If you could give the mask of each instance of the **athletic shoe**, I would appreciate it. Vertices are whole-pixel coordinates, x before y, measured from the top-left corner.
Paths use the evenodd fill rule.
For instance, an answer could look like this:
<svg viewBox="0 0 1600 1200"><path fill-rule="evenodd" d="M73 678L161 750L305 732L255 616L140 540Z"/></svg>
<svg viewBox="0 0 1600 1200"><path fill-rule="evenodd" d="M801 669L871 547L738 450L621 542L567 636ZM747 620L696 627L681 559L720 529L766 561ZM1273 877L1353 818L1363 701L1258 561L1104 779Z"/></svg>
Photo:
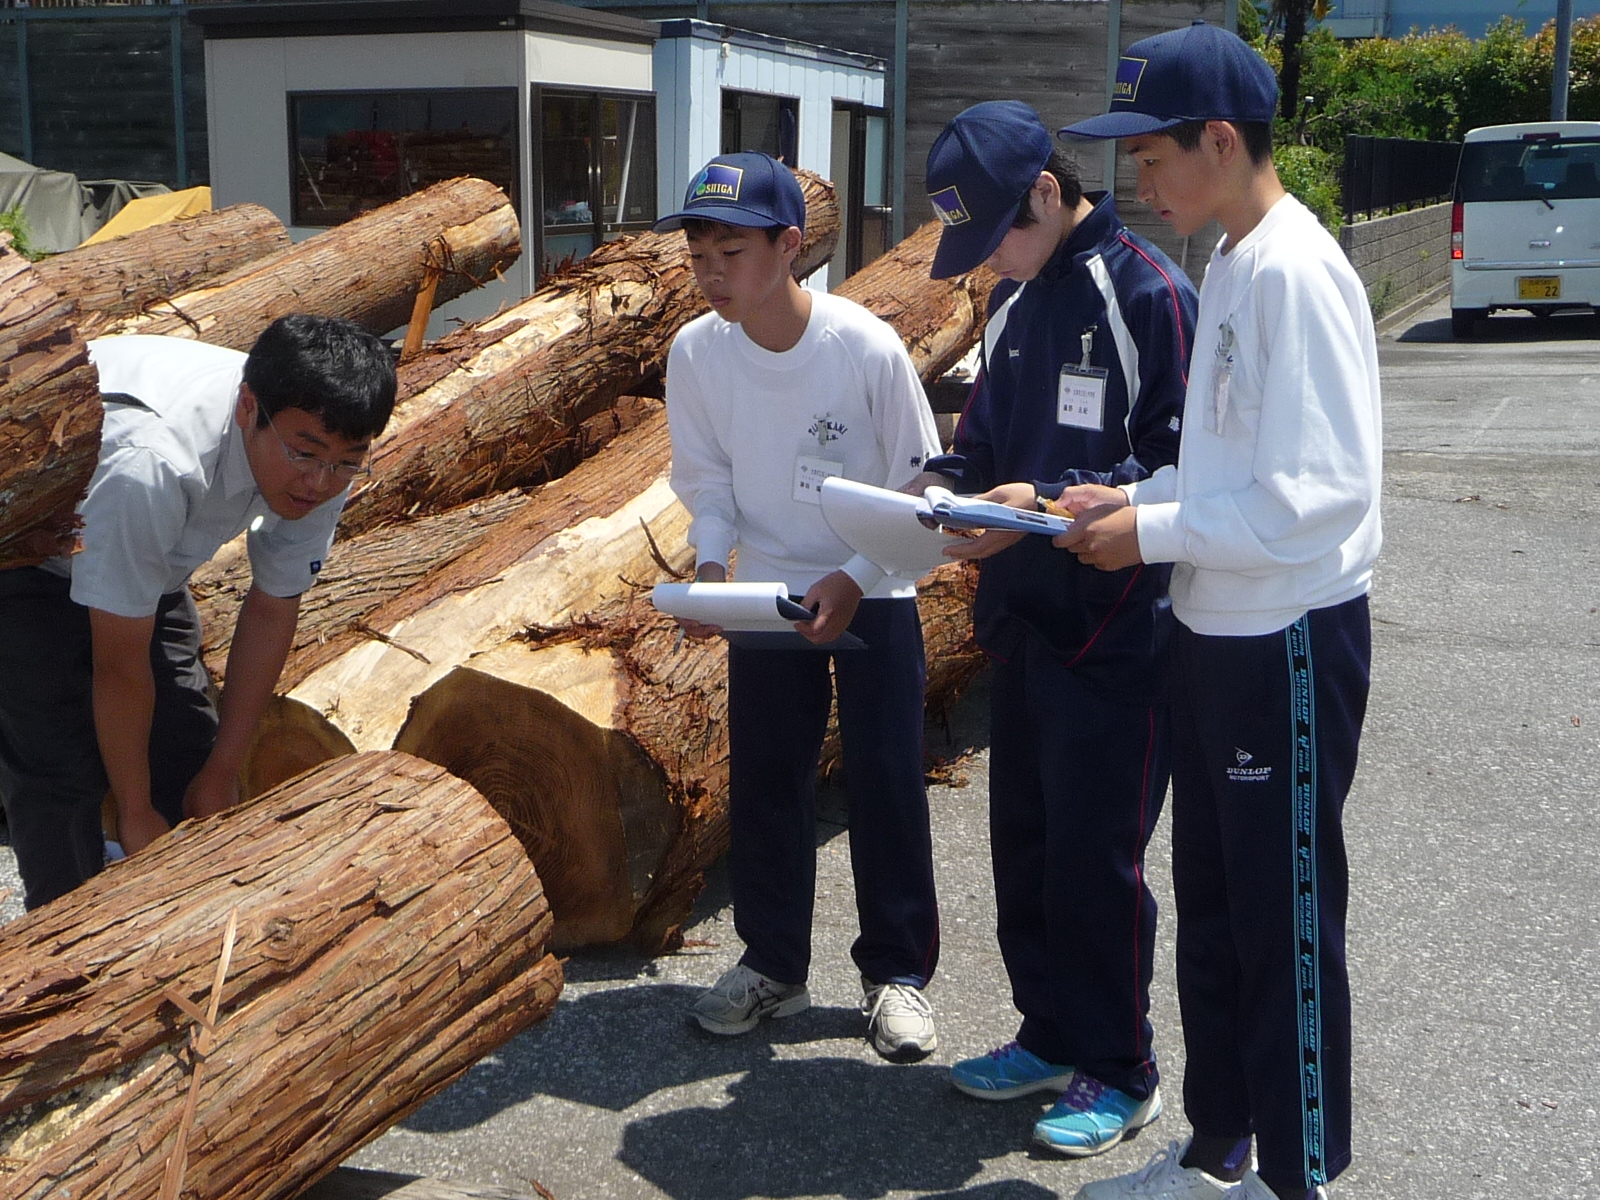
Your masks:
<svg viewBox="0 0 1600 1200"><path fill-rule="evenodd" d="M754 1029L761 1019L787 1017L800 1013L810 1006L810 997L805 984L781 984L741 963L732 968L697 998L691 1007L691 1015L706 1031L721 1035L737 1035Z"/></svg>
<svg viewBox="0 0 1600 1200"><path fill-rule="evenodd" d="M1075 1074L1072 1067L1049 1063L1012 1041L982 1056L959 1061L950 1068L950 1081L955 1088L969 1095L985 1100L1007 1100L1043 1091L1065 1092Z"/></svg>
<svg viewBox="0 0 1600 1200"><path fill-rule="evenodd" d="M1165 1150L1159 1151L1140 1169L1128 1174L1085 1184L1076 1194L1075 1200L1220 1200L1231 1193L1232 1186L1196 1168L1185 1168L1180 1164L1188 1143L1171 1142Z"/></svg>
<svg viewBox="0 0 1600 1200"><path fill-rule="evenodd" d="M863 997L860 1008L868 1020L868 1035L875 1050L888 1061L901 1063L918 1061L933 1052L938 1045L931 1006L919 989L910 985L893 983L878 985L862 977Z"/></svg>
<svg viewBox="0 0 1600 1200"><path fill-rule="evenodd" d="M1034 1127L1034 1142L1064 1155L1080 1157L1102 1153L1121 1142L1124 1137L1156 1120L1162 1108L1159 1089L1153 1090L1149 1098L1141 1101L1079 1071L1070 1085L1053 1107Z"/></svg>
<svg viewBox="0 0 1600 1200"><path fill-rule="evenodd" d="M1247 1170L1241 1181L1223 1193L1224 1200L1279 1200L1275 1192L1252 1170ZM1314 1194L1317 1200L1327 1200L1327 1190L1319 1185Z"/></svg>

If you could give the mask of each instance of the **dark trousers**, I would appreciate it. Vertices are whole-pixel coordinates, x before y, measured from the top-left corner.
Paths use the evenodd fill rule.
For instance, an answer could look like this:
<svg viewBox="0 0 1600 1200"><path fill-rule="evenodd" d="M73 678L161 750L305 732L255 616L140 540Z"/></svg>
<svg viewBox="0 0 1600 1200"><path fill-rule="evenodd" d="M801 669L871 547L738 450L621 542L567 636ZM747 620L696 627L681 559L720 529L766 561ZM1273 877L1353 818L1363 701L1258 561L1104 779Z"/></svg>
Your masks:
<svg viewBox="0 0 1600 1200"><path fill-rule="evenodd" d="M1334 1177L1350 1163L1351 1087L1350 999L1344 951L1348 877L1341 813L1354 773L1370 678L1370 625L1366 597L1311 612L1283 631L1259 637L1206 637L1179 626L1174 667L1173 873L1177 908L1177 977L1187 1053L1185 1113L1198 1133L1234 1137L1256 1135L1260 1175L1281 1196L1308 1190Z"/></svg>
<svg viewBox="0 0 1600 1200"><path fill-rule="evenodd" d="M747 947L742 962L781 983L802 983L808 978L815 883L815 777L830 707L829 659L833 664L849 813L849 842L860 932L851 954L861 973L872 982L925 986L936 967L939 944L929 816L923 768L924 649L915 601L911 599L863 600L849 628L868 648L836 651L729 648L731 884L736 930Z"/></svg>
<svg viewBox="0 0 1600 1200"><path fill-rule="evenodd" d="M69 599L70 581L34 567L0 571L0 795L30 910L72 890L103 868L101 805L109 789L98 747L92 704L92 644L88 609ZM218 718L207 691L209 680L202 662L199 617L191 595L187 590L162 597L150 648L156 694L149 745L153 806L174 826L182 819L182 796L214 745Z"/></svg>
<svg viewBox="0 0 1600 1200"><path fill-rule="evenodd" d="M1157 1080L1148 1016L1157 905L1144 879L1144 852L1161 810L1168 781L1168 720L1165 706L1135 705L1107 698L1089 688L1038 639L1028 634L1010 661L997 664L993 673L990 772L990 829L998 915L998 939L1022 1022L1017 1040L1024 1048L1053 1064L1069 1065L1141 1099L1149 1096Z"/></svg>

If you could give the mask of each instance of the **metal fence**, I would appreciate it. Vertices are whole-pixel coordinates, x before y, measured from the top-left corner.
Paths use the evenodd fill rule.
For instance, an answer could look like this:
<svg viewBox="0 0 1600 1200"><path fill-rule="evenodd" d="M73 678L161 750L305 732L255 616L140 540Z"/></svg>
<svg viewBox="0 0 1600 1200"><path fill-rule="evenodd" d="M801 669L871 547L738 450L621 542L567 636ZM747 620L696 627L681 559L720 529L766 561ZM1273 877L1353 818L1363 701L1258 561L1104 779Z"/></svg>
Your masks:
<svg viewBox="0 0 1600 1200"><path fill-rule="evenodd" d="M1342 205L1346 221L1380 212L1444 200L1451 194L1461 150L1461 143L1358 136L1347 136L1345 142L1342 182Z"/></svg>

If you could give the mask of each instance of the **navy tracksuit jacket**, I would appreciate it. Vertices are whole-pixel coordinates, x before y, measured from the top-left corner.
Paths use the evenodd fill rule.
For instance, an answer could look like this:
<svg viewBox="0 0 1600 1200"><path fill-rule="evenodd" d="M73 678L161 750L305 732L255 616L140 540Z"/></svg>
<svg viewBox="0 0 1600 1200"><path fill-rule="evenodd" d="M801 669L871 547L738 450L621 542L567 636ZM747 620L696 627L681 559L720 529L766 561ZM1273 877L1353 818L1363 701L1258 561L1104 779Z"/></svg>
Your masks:
<svg viewBox="0 0 1600 1200"><path fill-rule="evenodd" d="M1032 536L982 563L974 616L978 641L996 661L991 733L991 838L1001 947L1022 1021L1018 1041L1046 1061L1074 1067L1138 1097L1147 1096L1157 1081L1147 1014L1156 907L1143 878L1143 852L1160 810L1170 772L1165 663L1174 625L1166 592L1170 567L1142 565L1110 574L1085 565L1043 537ZM1196 300L1194 288L1170 259L1122 225L1110 195L1090 193L1092 209L1033 281L1003 281L992 296L981 371L957 431L954 451L926 463L972 494L1009 481L1029 481L1051 498L1071 483L1132 483L1176 461ZM1059 422L1058 399L1063 366L1080 366L1087 345L1089 366L1106 372L1100 427L1090 430Z"/></svg>

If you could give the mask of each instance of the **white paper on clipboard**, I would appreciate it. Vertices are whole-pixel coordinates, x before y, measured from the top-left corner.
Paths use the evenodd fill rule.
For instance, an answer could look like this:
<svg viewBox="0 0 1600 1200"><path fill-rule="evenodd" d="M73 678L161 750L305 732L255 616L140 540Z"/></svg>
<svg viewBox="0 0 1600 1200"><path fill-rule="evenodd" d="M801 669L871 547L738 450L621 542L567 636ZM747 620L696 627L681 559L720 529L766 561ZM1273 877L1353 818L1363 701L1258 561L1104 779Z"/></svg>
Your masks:
<svg viewBox="0 0 1600 1200"><path fill-rule="evenodd" d="M945 547L963 541L960 537L925 527L918 518L930 516L930 507L925 499L833 476L823 482L820 495L823 514L833 532L856 552L895 577L914 579L951 560L942 553Z"/></svg>
<svg viewBox="0 0 1600 1200"><path fill-rule="evenodd" d="M789 600L787 586L781 582L657 584L652 591L652 602L658 610L668 615L717 626L730 631L794 632L794 621L809 616L802 609L799 616L785 616L780 609L797 609Z"/></svg>

